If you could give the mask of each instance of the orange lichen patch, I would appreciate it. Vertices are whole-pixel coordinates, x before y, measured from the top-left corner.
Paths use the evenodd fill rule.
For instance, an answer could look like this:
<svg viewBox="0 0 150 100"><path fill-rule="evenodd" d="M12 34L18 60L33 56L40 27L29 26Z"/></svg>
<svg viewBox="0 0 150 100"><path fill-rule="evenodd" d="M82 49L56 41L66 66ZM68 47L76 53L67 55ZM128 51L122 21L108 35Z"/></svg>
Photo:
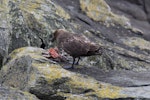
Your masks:
<svg viewBox="0 0 150 100"><path fill-rule="evenodd" d="M48 51L52 58L59 58L60 56L58 52L55 48L50 48L49 51Z"/></svg>

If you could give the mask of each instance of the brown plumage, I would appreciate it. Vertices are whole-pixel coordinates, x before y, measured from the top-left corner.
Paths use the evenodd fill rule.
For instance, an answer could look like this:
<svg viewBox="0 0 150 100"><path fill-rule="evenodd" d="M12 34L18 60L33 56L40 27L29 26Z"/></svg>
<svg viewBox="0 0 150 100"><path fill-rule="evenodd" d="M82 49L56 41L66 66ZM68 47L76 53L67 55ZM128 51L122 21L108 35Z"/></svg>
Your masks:
<svg viewBox="0 0 150 100"><path fill-rule="evenodd" d="M71 33L66 31L62 29L59 29L55 31L53 35L54 35L54 38L51 40L54 41L56 40L58 48L61 49L62 49L66 52L71 56L73 57L73 61L72 68L73 68L75 62L75 58L78 58L77 64L81 56L86 56L97 55L101 55L102 53L102 48L97 44L91 41L86 37L84 35L76 34Z"/></svg>

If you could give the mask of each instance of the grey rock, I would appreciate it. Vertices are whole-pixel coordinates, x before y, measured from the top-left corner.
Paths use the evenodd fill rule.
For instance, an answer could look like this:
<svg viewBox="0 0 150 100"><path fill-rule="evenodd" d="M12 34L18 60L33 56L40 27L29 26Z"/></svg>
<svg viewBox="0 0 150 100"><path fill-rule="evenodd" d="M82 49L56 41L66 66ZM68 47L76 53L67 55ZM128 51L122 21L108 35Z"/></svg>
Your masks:
<svg viewBox="0 0 150 100"><path fill-rule="evenodd" d="M149 23L145 21L137 21L133 20L138 29L146 30L142 34L139 30L130 29L126 29L125 26L115 25L117 23L121 23L119 20L126 22L121 16L112 13L107 4L103 0L104 7L110 13L116 17L104 15L116 21L114 22L112 21L109 26L102 22L98 22L91 20L88 16L81 12L81 3L75 0L71 1L68 0L64 2L63 0L57 1L43 1L33 0L24 2L20 1L10 0L12 1L1 1L1 17L0 22L1 20L0 44L1 42L0 49L0 58L1 66L5 59L8 54L13 50L20 47L28 46L32 46L41 47L43 43L47 49L55 44L50 42L51 38L51 33L55 31L56 29L60 28L64 28L68 31L75 31L76 33L83 34L90 38L94 41L107 48L104 56L100 57L92 57L83 59L80 64L85 65L99 66L103 69L110 70L108 69L132 70L136 71L149 70L149 58L148 56L150 51L148 47L149 47L149 41L142 37L149 37L148 31L149 33ZM122 3L122 2L128 5L132 8L132 7L136 8L135 10L125 6L127 8L119 8L125 10L129 10L131 14L139 19L145 20L145 15L142 9L137 6L137 3L133 3L125 1L120 1L116 2L110 2L113 4ZM136 13L136 10L138 10L142 14ZM102 16L104 12L100 14ZM96 2L92 4L97 4ZM69 9L74 9L73 11ZM131 24L129 21L127 23ZM101 1L94 1L97 2ZM93 9L95 8L90 8Z"/></svg>
<svg viewBox="0 0 150 100"><path fill-rule="evenodd" d="M22 1L10 0L12 1L8 0L6 1L1 1L0 8L0 13L1 11L0 18L0 63L1 61L0 66L2 66L2 59L3 59L12 51L17 48L23 47L26 46L35 46L40 47L42 44L42 40L46 48L50 47L52 44L50 41L52 32L59 28L63 28L64 27L71 30L71 25L65 19L69 18L69 15L62 9L57 5L54 3L50 1L46 1L40 2L37 0L26 1L26 3L25 3ZM32 9L32 5L34 5L33 7ZM64 16L64 18L61 17ZM35 12L37 13L32 13ZM58 15L60 14L61 16ZM35 9L34 7L35 5ZM36 8L37 6L37 10Z"/></svg>
<svg viewBox="0 0 150 100"><path fill-rule="evenodd" d="M25 92L12 88L11 88L4 86L0 86L0 100L32 100L30 99L35 100L39 100L37 97L27 92Z"/></svg>
<svg viewBox="0 0 150 100"><path fill-rule="evenodd" d="M100 81L113 84L114 85L124 87L134 87L149 86L150 84L150 76L148 71L137 72L131 71L111 71L113 70L109 71L105 71L100 69L96 67L82 67L82 68L74 70L74 72L79 72L77 73L85 74L91 76Z"/></svg>
<svg viewBox="0 0 150 100"><path fill-rule="evenodd" d="M144 71L149 70L150 63L149 52L149 42L145 39L149 37L148 36L149 25L147 21L135 21L133 20L136 26L137 24L137 29L133 28L134 29L127 29L119 25L118 25L120 22L116 25L105 26L103 22L96 22L90 19L92 18L82 13L80 13L80 6L84 6L88 6L88 4L84 3L81 5L80 2L74 0L72 1L66 0L67 4L62 0L58 1L54 1L56 2L67 11L71 16L72 14L72 22L74 26L78 25L77 30L75 30L76 33L83 34L88 37L95 42L96 42L105 47L106 47L106 49L104 55L100 57L99 56L93 57L83 58L81 62L79 63L82 65L99 67L105 70L111 70L109 69L120 70L127 70L140 71ZM114 0L117 2L114 2L110 1L110 6L112 8L111 4L115 4L120 3L124 4L124 2L132 7L132 4L129 4L129 2L122 0ZM74 6L74 12L70 11L68 7L70 4L73 8ZM89 11L88 12L93 15L92 10L95 11L91 5L91 10L89 6ZM141 28L146 31L141 32L141 31L137 30ZM100 4L101 1L96 1L92 4L96 4L94 3L97 2ZM100 7L99 6L101 5L96 5L95 9ZM142 9L137 7L135 8L139 9L144 13ZM106 5L104 1L102 1L102 5L104 3ZM113 8L111 14L114 11ZM102 16L105 13L101 13ZM125 6L125 7L129 9L130 8ZM84 0L88 2L89 4L88 0ZM133 5L134 7L137 5ZM135 13L134 9L132 9ZM143 16L142 14L139 16ZM110 8L109 7L105 7L108 8ZM111 11L111 10L112 9L108 10ZM108 17L110 17L109 14ZM132 24L132 19L131 22Z"/></svg>
<svg viewBox="0 0 150 100"><path fill-rule="evenodd" d="M119 14L119 15L123 15L129 18L131 22L131 24L132 26L137 28L141 30L142 32L143 30L143 35L146 40L150 41L150 36L149 27L150 29L149 25L150 27L149 23L149 19L150 13L149 15L150 10L149 3L150 5L149 0L112 0L115 2L113 2L110 0L106 0L106 1L110 6L113 12Z"/></svg>
<svg viewBox="0 0 150 100"><path fill-rule="evenodd" d="M145 8L145 10L147 14L147 18L150 23L150 9L149 4L150 6L150 1L148 0L144 0Z"/></svg>
<svg viewBox="0 0 150 100"><path fill-rule="evenodd" d="M25 47L23 48L17 49L10 54L8 59L6 63L0 72L0 83L3 85L15 88L32 93L42 100L52 100L50 99L57 100L63 100L67 99L76 100L87 100L102 99L109 98L107 99L128 98L145 98L150 99L149 89L150 87L150 81L149 72L144 72L138 73L131 71L115 71L107 72L98 68L90 67L78 66L77 65L75 69L69 70L63 69L62 66L69 65L68 63L56 64L54 64L50 63L49 59L46 58L42 56L42 52L45 52L45 50L39 48L29 47Z"/></svg>
<svg viewBox="0 0 150 100"><path fill-rule="evenodd" d="M59 85L62 82L66 83L72 78L59 78L54 80L47 84L50 80L43 79L43 74L39 74L40 69L42 65L38 69L34 66L32 64L36 65L47 62L47 60L40 55L43 50L30 48L31 50L24 51L24 49L20 49L21 54L20 56L19 51L11 53L12 56L8 56L9 53L18 48L26 46L33 46L40 47L42 43L41 40L42 39L46 48L48 48L55 45L50 42L51 38L51 33L59 28L63 28L70 32L74 32L85 35L92 40L105 47L105 50L102 56L97 56L93 57L83 58L79 64L82 68L80 74L85 74L96 79L96 81L101 81L109 83L123 87L127 88L121 91L128 91L128 97L143 98L148 98L149 80L148 72L146 72L150 70L150 56L149 58L150 50L150 44L149 40L150 36L149 29L149 1L143 0L110 0L102 1L108 9L105 11L109 11L110 14L104 16L108 19L103 22L99 21L92 20L92 18L87 15L85 11L81 10L81 3L77 0L43 0L45 1L35 0L26 1L18 0L4 0L0 2L0 66L3 66L0 77L1 77L0 81L4 84L13 87L18 87L22 90L29 91L41 97L45 93L51 94L50 96L61 98L67 97L72 99L73 98L77 100L77 98L83 98L80 100L86 99L87 96L80 96L78 95L74 98L74 95L67 96L68 91L73 91L73 93L77 94L83 93L83 91L87 91L85 88L77 88L73 87L70 89L68 85L64 84ZM95 5L94 8L92 7L89 11L98 9L104 5ZM127 24L132 26L130 28L119 24L123 22L127 22ZM64 94L60 94L56 96L52 94L55 94L62 90ZM25 52L29 52L34 55L26 55ZM93 93L88 96L91 99L93 99ZM93 4L97 4L96 1L100 4L100 0L96 0ZM38 52L38 56L34 54L34 50ZM109 21L111 17L115 22ZM89 86L88 91L93 92ZM22 82L17 83L18 79ZM99 14L103 16L104 12ZM90 66L94 67L92 71ZM129 21L123 19L131 19ZM106 71L97 70L99 69L105 70ZM46 89L44 86L50 87ZM120 23L119 18L122 18ZM132 95L131 91L134 92L132 97ZM94 13L88 12L92 15ZM114 17L109 15L116 15ZM127 17L127 18L121 16L123 15ZM88 4L84 5L88 7ZM46 67L44 70L48 70ZM109 25L106 24L108 21ZM125 72L121 70L126 70ZM130 70L132 72L127 72ZM86 86L88 84L83 84ZM82 66L86 66L85 68ZM96 76L96 74L100 76ZM77 86L79 86L79 82ZM145 95L141 93L145 93ZM44 96L48 96L47 94Z"/></svg>

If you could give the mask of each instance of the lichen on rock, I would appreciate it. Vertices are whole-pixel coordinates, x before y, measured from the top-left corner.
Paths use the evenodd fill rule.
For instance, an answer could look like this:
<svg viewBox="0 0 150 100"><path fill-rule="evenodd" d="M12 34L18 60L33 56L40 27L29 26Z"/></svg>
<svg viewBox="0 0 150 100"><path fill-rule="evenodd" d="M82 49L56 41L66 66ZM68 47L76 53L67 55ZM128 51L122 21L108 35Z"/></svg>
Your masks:
<svg viewBox="0 0 150 100"><path fill-rule="evenodd" d="M14 88L12 88L4 86L0 86L0 99L3 100L39 100L37 97L32 94L29 94L31 93L21 91Z"/></svg>
<svg viewBox="0 0 150 100"><path fill-rule="evenodd" d="M94 78L87 75L76 73L62 68L62 65L50 63L50 59L48 59L42 56L42 52L45 52L45 50L39 48L29 47L25 47L23 48L17 49L10 54L7 60L7 63L3 67L0 73L0 84L10 86L14 88L20 89L20 90L29 92L35 95L40 99L44 100L45 99L49 100L54 99L54 100L58 99L62 100L67 99L69 100L74 97L83 100L85 99L92 100L95 98L97 99L102 98L108 98L113 99L117 98L138 97L141 95L136 95L136 93L133 95L127 94L131 92L129 91L134 91L138 89L138 92L142 88L133 88L133 89L116 86L110 85L112 84L102 82L95 79ZM74 69L77 70L81 68L79 68ZM144 93L143 96L145 96Z"/></svg>
<svg viewBox="0 0 150 100"><path fill-rule="evenodd" d="M43 93L43 96L46 95L46 91L50 91L49 92L49 97L47 93L47 96L50 98L55 94L57 98L59 95L63 97L64 96L70 98L75 94L79 96L78 94L83 94L83 97L87 96L88 97L92 98L91 95L96 95L96 97L103 98L117 98L122 95L120 92L121 88L102 83L99 82L90 77L78 74L68 71L64 69L60 66L52 64L49 64L45 58L41 56L37 56L40 55L39 51L42 53L43 50L41 50L37 48L27 47L28 48L23 48L16 50L10 54L10 58L11 58L8 62L3 68L0 77L1 75L1 83L16 88L26 91L28 91L38 96L41 96L38 98L42 98L42 96L38 95ZM43 58L43 63L41 63L37 61L42 61ZM44 87L45 88L47 89L43 91ZM50 95L52 93L53 95ZM16 56L13 55L15 54ZM112 95L109 94L111 93Z"/></svg>
<svg viewBox="0 0 150 100"><path fill-rule="evenodd" d="M112 25L115 23L115 24L119 24L125 27L129 27L128 28L130 27L130 23L129 19L125 18L127 17L117 15L111 12L111 9L104 0L80 0L80 6L83 12L84 11L87 15L88 16L95 21L97 21L104 22L107 26Z"/></svg>
<svg viewBox="0 0 150 100"><path fill-rule="evenodd" d="M1 0L0 3L0 52L0 67L3 66L0 72L0 80L1 84L22 90L23 91L29 92L44 100L50 99L69 100L91 100L107 98L111 99L124 98L150 98L149 90L150 76L148 71L150 70L150 60L149 55L150 51L149 46L149 28L147 18L149 18L148 11L148 6L142 0L135 1L137 4L133 3L134 1L120 0L116 0L116 3L110 0L38 0ZM79 65L76 65L74 70L67 70L61 67L65 65L70 65L68 62L64 63L60 62L60 63L55 62L51 59L48 59L42 56L42 52L46 52L45 50L35 47L41 47L42 40L46 48L48 48L55 45L51 42L52 34L59 27L71 32L76 32L79 34L83 34L106 49L101 56L94 56L83 58L81 58ZM122 2L128 10L133 10L129 12L142 12L142 15L139 13L134 16L136 18L141 20L135 23L138 27L130 29L130 21L126 17L117 15L112 12L111 5L108 7L107 1L111 3L117 4ZM126 7L127 2L131 2L135 6L130 7ZM131 7L139 7L137 11ZM126 9L121 6L121 10L125 11ZM69 55L68 60L72 61L71 57ZM23 47L25 46L36 46L34 47ZM138 3L141 1L144 3ZM142 29L142 32L138 31ZM8 55L11 51L12 53Z"/></svg>

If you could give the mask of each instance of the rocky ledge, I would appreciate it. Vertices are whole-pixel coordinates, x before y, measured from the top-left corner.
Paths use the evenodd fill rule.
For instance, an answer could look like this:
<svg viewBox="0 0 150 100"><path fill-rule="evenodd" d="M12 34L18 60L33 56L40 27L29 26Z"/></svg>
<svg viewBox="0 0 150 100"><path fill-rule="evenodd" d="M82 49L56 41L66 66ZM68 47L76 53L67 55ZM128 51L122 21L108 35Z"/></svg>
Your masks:
<svg viewBox="0 0 150 100"><path fill-rule="evenodd" d="M15 88L19 93L26 94L27 91L29 95L23 95L28 97L31 93L31 98L35 98L32 94L36 95L38 99L54 99L59 100L67 99L76 100L80 99L82 100L86 99L91 100L108 98L111 99L123 98L127 99L138 98L149 98L149 83L150 57L150 42L149 24L150 16L149 0L104 0L50 0L1 0L0 3L0 68L3 68L0 72L2 90L6 90L5 93L12 94L17 98L15 94L17 92L8 92ZM68 31L83 34L92 40L105 48L104 52L102 56L94 56L86 58L82 58L78 66L73 70L66 70L61 67L67 63L56 63L43 57L40 53L45 51L36 47L49 48L55 45L51 42L52 34L55 30L61 28L65 29ZM27 48L20 48L25 47Z"/></svg>
<svg viewBox="0 0 150 100"><path fill-rule="evenodd" d="M138 27L134 28L131 23L129 19L122 15L118 15L113 13L109 5L109 0L107 0L108 4L102 0L71 0L73 1L67 0L66 1L60 0L59 1L53 0L42 0L44 1L36 0L25 1L13 0L5 0L0 3L0 36L0 66L2 66L3 59L11 52L16 49L22 47L26 46L30 46L43 47L48 48L54 45L54 44L50 42L52 36L51 34L57 29L62 28L68 31L86 35L88 37L92 40L105 47L106 49L106 53L108 56L104 55L101 57L91 57L83 59L80 64L84 65L97 66L103 69L108 70L112 69L115 70L124 70L143 71L150 70L150 59L149 55L150 51L150 44L148 38L148 32L144 31L144 27L138 29ZM85 63L90 62L88 65ZM119 1L116 3L120 3Z"/></svg>
<svg viewBox="0 0 150 100"><path fill-rule="evenodd" d="M35 96L41 100L95 100L106 99L128 98L149 98L150 100L150 81L148 80L150 76L149 72L138 73L125 71L123 72L113 71L109 73L93 67L86 67L86 71L88 74L84 73L85 67L83 66L76 66L76 68L71 70L68 70L61 67L65 64L59 64L53 61L42 56L42 53L46 51L44 50L39 48L31 47L26 47L18 49L17 49L10 54L6 61L6 63L1 70L0 75L0 82L3 86L7 86L12 87L18 89L22 91L28 92L35 95Z"/></svg>

